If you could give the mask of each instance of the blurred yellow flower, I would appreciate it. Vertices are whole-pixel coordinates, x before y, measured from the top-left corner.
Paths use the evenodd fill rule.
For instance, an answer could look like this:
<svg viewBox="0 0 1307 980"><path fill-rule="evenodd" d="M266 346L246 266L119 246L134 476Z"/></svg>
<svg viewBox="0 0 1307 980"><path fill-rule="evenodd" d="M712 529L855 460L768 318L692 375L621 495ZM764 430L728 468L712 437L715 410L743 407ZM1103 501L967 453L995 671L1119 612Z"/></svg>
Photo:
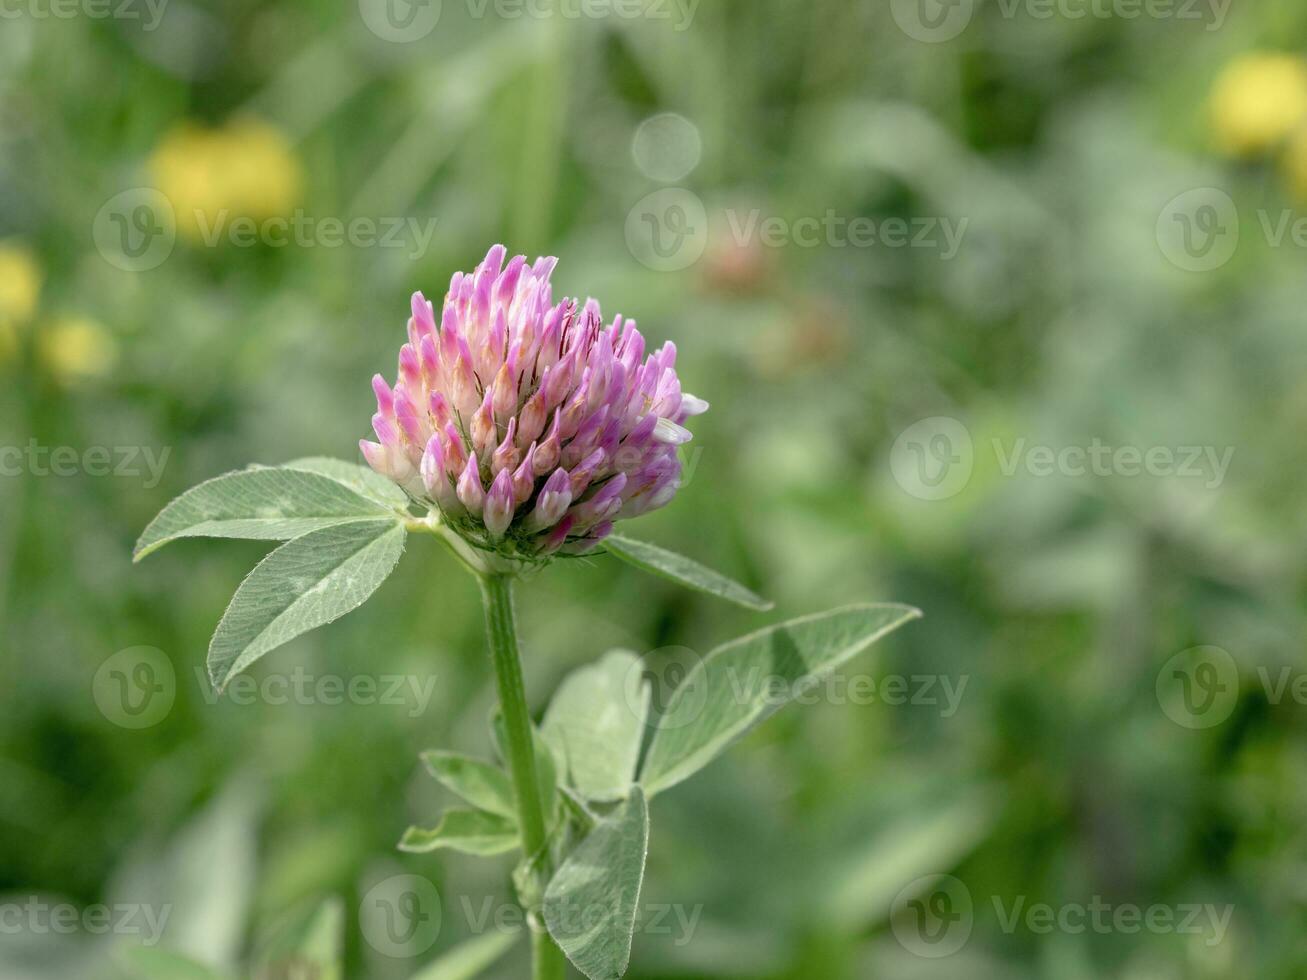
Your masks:
<svg viewBox="0 0 1307 980"><path fill-rule="evenodd" d="M29 249L12 242L0 242L0 320L20 323L29 320L35 312L41 286L41 272L35 257Z"/></svg>
<svg viewBox="0 0 1307 980"><path fill-rule="evenodd" d="M156 186L174 206L178 231L194 243L210 243L237 218L261 219L287 215L299 200L303 174L298 158L286 137L277 128L256 119L242 117L216 129L186 123L166 135L152 155L149 164Z"/></svg>
<svg viewBox="0 0 1307 980"><path fill-rule="evenodd" d="M1255 53L1239 57L1226 66L1214 84L1209 102L1215 139L1221 151L1236 155L1251 155L1276 147L1307 120L1307 62L1297 56L1269 53Z"/></svg>
<svg viewBox="0 0 1307 980"><path fill-rule="evenodd" d="M37 344L40 358L54 376L63 383L72 383L86 378L104 375L112 369L117 359L117 344L111 334L100 324L88 318L79 316L66 316L42 326L37 336Z"/></svg>
<svg viewBox="0 0 1307 980"><path fill-rule="evenodd" d="M1291 192L1299 200L1307 202L1307 129L1300 129L1293 134L1286 146L1282 162L1283 171Z"/></svg>

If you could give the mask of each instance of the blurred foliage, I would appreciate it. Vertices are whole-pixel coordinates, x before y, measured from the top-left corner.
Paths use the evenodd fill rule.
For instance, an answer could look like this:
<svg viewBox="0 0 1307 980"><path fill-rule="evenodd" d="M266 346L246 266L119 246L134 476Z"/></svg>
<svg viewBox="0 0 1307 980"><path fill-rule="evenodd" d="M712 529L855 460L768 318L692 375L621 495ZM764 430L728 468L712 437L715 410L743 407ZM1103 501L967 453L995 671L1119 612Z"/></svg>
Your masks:
<svg viewBox="0 0 1307 980"><path fill-rule="evenodd" d="M154 903L172 908L162 945L218 967L249 961L260 926L333 894L344 899L346 977L404 978L478 929L469 912L510 895L509 867L395 851L402 828L435 812L441 791L419 771L418 751L435 745L485 755L492 690L474 584L437 549L413 542L399 572L363 610L268 657L255 678L400 675L433 684L429 705L216 701L202 674L207 639L258 543L189 544L132 569L131 543L161 504L200 480L249 463L352 453L372 411L368 377L391 366L414 288L436 294L492 242L561 256L557 286L638 318L650 340L675 339L685 386L714 404L696 427L681 496L630 531L706 561L777 601L777 612L758 617L602 559L558 564L521 591L529 691L538 709L566 671L620 645L660 663L771 621L862 599L897 599L927 615L853 668L876 677L927 675L966 685L953 714L936 703L823 703L782 713L706 774L656 801L646 901L703 906L692 935L637 934L633 978L1302 977L1305 709L1262 679L1305 670L1300 435L1307 418L1307 252L1266 232L1304 195L1307 9L1289 0L1236 4L1218 26L1163 17L1029 15L1026 5L983 1L959 37L925 44L899 29L900 2L729 0L699 5L687 30L661 19L502 17L496 7L445 0L437 29L411 44L373 34L357 4L170 0L159 21L21 15L0 21L0 446L168 452L160 480L138 459L105 476L22 463L0 479L0 902ZM678 183L702 200L712 225L703 259L675 272L646 268L626 246L627 213L657 188L630 151L642 120L675 111L696 127L702 157ZM1096 439L1113 446L1234 448L1219 486L1182 476L1008 474L994 445L1089 446ZM732 235L730 216L966 219L962 248L764 246ZM209 243L187 228L200 215L437 220L429 248ZM1027 904L1234 905L1227 935L1004 929L1000 914L1022 896ZM416 958L386 957L361 935L359 905L377 881L408 872L431 878L445 901L439 938ZM30 929L0 938L0 977L29 980L133 977L118 949L139 939ZM1178 194L1218 186L1238 207L1239 245L1228 262L1201 274L1177 268L1157 245L1158 216ZM970 940L953 956L928 960L897 941L891 909L910 882L945 872L966 884L976 908ZM127 272L96 249L96 217L117 194L155 186L174 200L181 234L158 267ZM945 500L912 497L890 466L896 437L919 418L960 419L976 450L970 481ZM96 705L97 671L114 652L141 645L161 649L176 671L175 704L160 723L137 731L111 723ZM1206 729L1179 725L1159 707L1158 676L1175 653L1202 644L1227 649L1238 668L1229 718ZM484 975L523 976L523 943Z"/></svg>

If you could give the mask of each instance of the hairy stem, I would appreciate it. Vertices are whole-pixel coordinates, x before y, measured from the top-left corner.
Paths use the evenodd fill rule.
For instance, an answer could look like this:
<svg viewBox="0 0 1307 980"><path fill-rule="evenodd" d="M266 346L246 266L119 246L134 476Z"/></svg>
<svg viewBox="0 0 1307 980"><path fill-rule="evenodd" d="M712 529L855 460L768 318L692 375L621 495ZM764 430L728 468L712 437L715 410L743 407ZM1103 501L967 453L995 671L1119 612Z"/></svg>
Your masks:
<svg viewBox="0 0 1307 980"><path fill-rule="evenodd" d="M547 828L536 767L534 742L523 681L516 631L512 593L512 580L509 576L489 574L479 576L484 604L489 643L506 733L506 751L517 807L524 854L528 861L540 854L546 846ZM566 976L565 958L544 929L535 924L533 928L533 980L561 980Z"/></svg>

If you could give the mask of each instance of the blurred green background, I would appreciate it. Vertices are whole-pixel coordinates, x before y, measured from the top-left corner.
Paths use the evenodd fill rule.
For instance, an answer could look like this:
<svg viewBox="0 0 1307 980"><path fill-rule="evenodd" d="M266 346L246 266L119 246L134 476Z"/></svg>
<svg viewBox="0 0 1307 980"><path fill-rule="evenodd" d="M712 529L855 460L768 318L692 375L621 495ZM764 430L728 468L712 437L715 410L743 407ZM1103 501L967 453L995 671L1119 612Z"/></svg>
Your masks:
<svg viewBox="0 0 1307 980"><path fill-rule="evenodd" d="M656 801L645 903L678 909L637 932L632 978L1286 978L1304 976L1305 784L1302 435L1306 423L1307 9L1291 0L1188 4L1014 0L608 2L220 0L6 0L0 34L0 978L137 978L124 949L147 938L243 977L265 926L336 895L349 977L403 980L466 940L487 939L480 910L508 907L510 862L397 853L399 833L446 802L416 758L433 745L486 755L492 691L474 583L442 551L415 537L398 572L366 607L261 661L255 697L216 700L201 673L208 638L235 586L266 548L251 542L183 543L135 568L130 546L155 511L184 488L230 469L321 453L353 459L373 408L369 376L392 371L413 289L439 298L452 271L472 268L490 243L561 257L555 288L638 319L650 341L676 340L685 387L713 403L686 449L686 485L673 504L630 530L712 564L778 601L776 613L755 617L601 559L556 564L520 591L529 693L538 710L566 671L617 645L645 653L655 674L763 623L868 598L911 602L927 615L846 669L864 693L786 710L701 776ZM430 878L444 901L439 933L403 957L368 940L369 889L400 873ZM153 647L174 679L146 728L113 707L113 685ZM169 910L162 938L95 926L82 909ZM382 682L376 697L333 698L315 683ZM525 976L522 941L480 975ZM75 926L55 929L32 903L74 910ZM1111 447L1104 466L1076 465L1076 448ZM311 693L277 697L299 670ZM1077 911L1106 905L1105 927Z"/></svg>

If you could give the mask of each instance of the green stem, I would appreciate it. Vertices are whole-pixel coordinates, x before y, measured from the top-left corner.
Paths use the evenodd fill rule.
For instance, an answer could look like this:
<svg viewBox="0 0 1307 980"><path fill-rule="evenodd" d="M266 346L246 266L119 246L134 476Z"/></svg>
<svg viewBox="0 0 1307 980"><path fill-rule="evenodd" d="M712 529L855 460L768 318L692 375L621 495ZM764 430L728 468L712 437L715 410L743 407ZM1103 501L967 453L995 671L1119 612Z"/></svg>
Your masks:
<svg viewBox="0 0 1307 980"><path fill-rule="evenodd" d="M524 854L528 862L544 852L547 841L547 830L536 766L534 739L526 699L517 640L512 593L512 578L505 575L485 574L480 577L489 643L507 740L506 751L518 812ZM533 980L563 980L566 974L565 958L544 929L533 923Z"/></svg>

